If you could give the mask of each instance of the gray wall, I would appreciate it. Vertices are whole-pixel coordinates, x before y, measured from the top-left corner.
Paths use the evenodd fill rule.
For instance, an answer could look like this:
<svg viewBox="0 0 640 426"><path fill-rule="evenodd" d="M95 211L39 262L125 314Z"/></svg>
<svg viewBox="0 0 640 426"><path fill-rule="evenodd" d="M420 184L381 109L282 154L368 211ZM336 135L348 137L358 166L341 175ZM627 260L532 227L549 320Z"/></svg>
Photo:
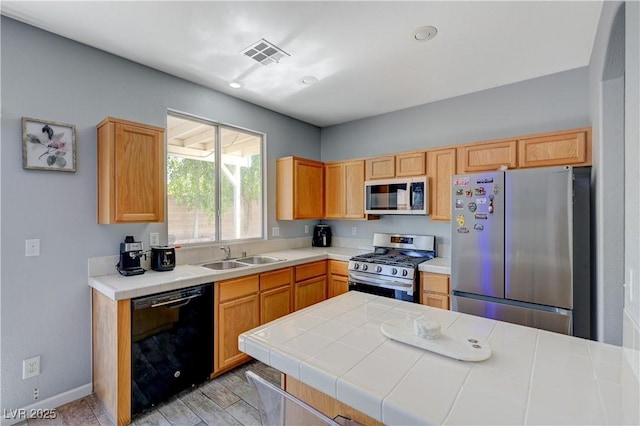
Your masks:
<svg viewBox="0 0 640 426"><path fill-rule="evenodd" d="M321 129L322 151L322 161L338 160L465 143L572 128L590 126L587 97L587 67L564 72L390 113ZM383 216L381 220L368 222L356 221L328 221L335 236L352 237L352 228L356 227L356 238L371 238L373 232L408 232L437 235L440 244L448 247L450 243L450 223L433 223L424 217Z"/></svg>
<svg viewBox="0 0 640 426"><path fill-rule="evenodd" d="M134 235L147 244L150 232L160 232L162 241L166 241L166 225L97 225L96 217L96 124L108 115L165 127L167 107L267 133L268 199L273 200L275 192L275 157L294 155L320 159L320 132L318 128L262 108L34 28L2 16L1 29L2 156L0 160L1 242L1 369L1 409L16 409L33 403L32 392L34 387L40 388L40 401L91 382L91 347L90 292L87 283L87 261L88 257L116 255L124 235ZM22 169L21 120L22 116L75 124L77 129L78 173L42 172ZM302 223L275 222L275 205L271 200L268 207L268 226L280 225L280 237L304 236ZM41 355L41 376L22 381L22 360L36 355ZM25 239L41 239L41 256L24 257Z"/></svg>

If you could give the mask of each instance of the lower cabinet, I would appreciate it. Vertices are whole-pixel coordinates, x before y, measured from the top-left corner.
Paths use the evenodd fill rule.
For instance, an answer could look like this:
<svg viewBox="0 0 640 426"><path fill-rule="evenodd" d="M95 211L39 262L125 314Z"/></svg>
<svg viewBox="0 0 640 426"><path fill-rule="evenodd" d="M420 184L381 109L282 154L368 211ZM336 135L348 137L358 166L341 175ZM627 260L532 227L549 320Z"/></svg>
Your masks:
<svg viewBox="0 0 640 426"><path fill-rule="evenodd" d="M288 314L292 312L292 286L291 288L293 268L286 268L261 274L260 275L260 324L264 324Z"/></svg>
<svg viewBox="0 0 640 426"><path fill-rule="evenodd" d="M329 260L328 292L328 298L334 297L344 293L348 292L348 263L343 261L333 260Z"/></svg>
<svg viewBox="0 0 640 426"><path fill-rule="evenodd" d="M214 295L215 302L214 309L214 374L224 371L249 360L251 357L238 350L238 335L260 325L259 300L259 275L253 275L236 279L222 281L216 284Z"/></svg>
<svg viewBox="0 0 640 426"><path fill-rule="evenodd" d="M319 261L297 266L295 268L294 303L294 310L299 310L327 299L327 262L323 260Z"/></svg>
<svg viewBox="0 0 640 426"><path fill-rule="evenodd" d="M420 283L422 291L421 294L421 304L427 305L433 307L449 310L450 308L450 298L449 294L450 288L450 276L443 274L437 274L425 272L421 272Z"/></svg>

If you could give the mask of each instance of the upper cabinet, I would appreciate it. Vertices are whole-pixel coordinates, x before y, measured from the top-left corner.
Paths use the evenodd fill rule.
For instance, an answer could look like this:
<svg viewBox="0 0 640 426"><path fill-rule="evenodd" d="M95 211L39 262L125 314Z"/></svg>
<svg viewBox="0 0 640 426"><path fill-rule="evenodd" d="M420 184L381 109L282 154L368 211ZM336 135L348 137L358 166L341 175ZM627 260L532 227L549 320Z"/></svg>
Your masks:
<svg viewBox="0 0 640 426"><path fill-rule="evenodd" d="M366 180L393 178L395 177L420 176L425 174L425 156L424 152L412 152L388 156L382 156L370 158L365 160L366 164Z"/></svg>
<svg viewBox="0 0 640 426"><path fill-rule="evenodd" d="M105 224L147 222L163 222L165 203L165 150L164 129L120 119L109 117L97 125L97 151L98 223Z"/></svg>
<svg viewBox="0 0 640 426"><path fill-rule="evenodd" d="M364 160L352 160L354 161L333 162L325 164L325 218L330 219L362 219L366 217L364 210L364 190L365 164Z"/></svg>
<svg viewBox="0 0 640 426"><path fill-rule="evenodd" d="M586 166L591 165L591 132L590 128L585 128L566 132L557 132L539 135L518 140L518 167L521 168L562 165Z"/></svg>
<svg viewBox="0 0 640 426"><path fill-rule="evenodd" d="M457 148L458 162L457 173L471 173L497 170L500 166L505 165L511 168L517 168L517 144L515 140L506 141L483 143L468 145L463 145Z"/></svg>
<svg viewBox="0 0 640 426"><path fill-rule="evenodd" d="M276 159L276 220L319 219L324 217L324 164L320 162L292 156Z"/></svg>
<svg viewBox="0 0 640 426"><path fill-rule="evenodd" d="M430 191L429 189L430 203L430 221L451 221L451 181L452 177L456 172L456 148L449 148L444 149L427 151L426 155L427 159L427 174L429 177Z"/></svg>

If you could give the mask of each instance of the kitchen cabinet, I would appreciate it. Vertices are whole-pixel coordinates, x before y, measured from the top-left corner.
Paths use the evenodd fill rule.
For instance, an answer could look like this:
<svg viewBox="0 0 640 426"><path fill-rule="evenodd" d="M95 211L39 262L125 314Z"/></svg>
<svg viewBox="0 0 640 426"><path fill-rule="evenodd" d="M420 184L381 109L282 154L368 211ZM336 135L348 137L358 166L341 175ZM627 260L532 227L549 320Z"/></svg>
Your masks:
<svg viewBox="0 0 640 426"><path fill-rule="evenodd" d="M364 189L365 167L364 160L348 161L325 163L325 218L330 219L361 219L366 218L364 211Z"/></svg>
<svg viewBox="0 0 640 426"><path fill-rule="evenodd" d="M396 164L395 171L395 177L416 176L420 176L425 174L425 152L414 152L412 153L396 154L395 159Z"/></svg>
<svg viewBox="0 0 640 426"><path fill-rule="evenodd" d="M130 424L131 419L131 303L129 299L114 301L93 288L92 293L92 354L93 376L93 391L105 409L118 426Z"/></svg>
<svg viewBox="0 0 640 426"><path fill-rule="evenodd" d="M288 314L292 312L292 294L293 268L286 268L260 274L259 280L260 286L260 324L264 324Z"/></svg>
<svg viewBox="0 0 640 426"><path fill-rule="evenodd" d="M348 290L348 262L333 260L329 260L328 293L328 298L334 297L347 292Z"/></svg>
<svg viewBox="0 0 640 426"><path fill-rule="evenodd" d="M98 223L105 224L148 222L164 222L165 194L165 146L164 129L157 127L109 117L97 125L97 217Z"/></svg>
<svg viewBox="0 0 640 426"><path fill-rule="evenodd" d="M324 164L320 162L292 156L276 159L276 220L319 219L324 218Z"/></svg>
<svg viewBox="0 0 640 426"><path fill-rule="evenodd" d="M496 171L500 166L505 165L512 169L518 167L517 152L517 144L516 140L501 141L464 145L457 147L457 155L458 159L457 166L457 174L481 172L486 171Z"/></svg>
<svg viewBox="0 0 640 426"><path fill-rule="evenodd" d="M259 275L252 275L239 278L221 281L215 286L214 297L214 376L247 361L251 358L238 350L238 336L244 332L260 325L259 284Z"/></svg>
<svg viewBox="0 0 640 426"><path fill-rule="evenodd" d="M395 155L374 157L365 160L366 168L366 180L381 179L410 176L419 176L425 174L425 156L424 152L410 152Z"/></svg>
<svg viewBox="0 0 640 426"><path fill-rule="evenodd" d="M421 304L448 310L450 309L450 298L449 294L450 290L450 276L443 274L437 274L425 272L421 272L420 277L420 285L422 290L421 295Z"/></svg>
<svg viewBox="0 0 640 426"><path fill-rule="evenodd" d="M300 265L295 267L294 305L294 310L296 311L324 300L327 298L327 262L324 260L315 262Z"/></svg>
<svg viewBox="0 0 640 426"><path fill-rule="evenodd" d="M566 132L556 132L539 135L518 140L518 167L523 168L562 165L585 166L591 165L591 132L590 128L585 128Z"/></svg>
<svg viewBox="0 0 640 426"><path fill-rule="evenodd" d="M447 149L432 150L426 152L427 162L427 174L429 177L429 193L430 221L451 221L451 178L456 172L456 148L449 148Z"/></svg>

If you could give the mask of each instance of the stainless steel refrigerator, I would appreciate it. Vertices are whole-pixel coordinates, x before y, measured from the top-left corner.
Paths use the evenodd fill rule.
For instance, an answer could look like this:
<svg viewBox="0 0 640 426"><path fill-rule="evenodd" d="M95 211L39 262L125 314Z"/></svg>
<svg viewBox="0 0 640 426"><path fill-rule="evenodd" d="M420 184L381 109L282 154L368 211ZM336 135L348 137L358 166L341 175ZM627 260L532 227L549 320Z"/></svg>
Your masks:
<svg viewBox="0 0 640 426"><path fill-rule="evenodd" d="M587 338L595 338L594 293L592 286L590 167L562 166L513 170L453 176L452 181L452 261L451 266L452 310Z"/></svg>

